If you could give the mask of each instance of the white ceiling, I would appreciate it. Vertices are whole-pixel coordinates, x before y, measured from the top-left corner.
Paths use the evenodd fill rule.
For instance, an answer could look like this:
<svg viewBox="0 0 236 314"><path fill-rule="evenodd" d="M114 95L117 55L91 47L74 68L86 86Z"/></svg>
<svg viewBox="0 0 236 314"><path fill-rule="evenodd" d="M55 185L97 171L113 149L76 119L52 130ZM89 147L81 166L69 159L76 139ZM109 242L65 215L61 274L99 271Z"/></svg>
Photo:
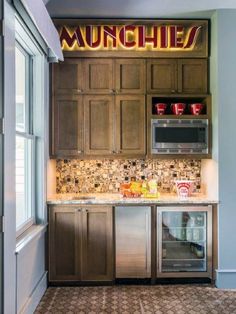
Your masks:
<svg viewBox="0 0 236 314"><path fill-rule="evenodd" d="M193 18L191 17L205 18L210 17L213 10L220 9L236 9L236 0L43 0L46 5L47 2L47 9L52 17L76 17L80 18L84 17L111 18L164 18L170 17L171 18L178 17Z"/></svg>

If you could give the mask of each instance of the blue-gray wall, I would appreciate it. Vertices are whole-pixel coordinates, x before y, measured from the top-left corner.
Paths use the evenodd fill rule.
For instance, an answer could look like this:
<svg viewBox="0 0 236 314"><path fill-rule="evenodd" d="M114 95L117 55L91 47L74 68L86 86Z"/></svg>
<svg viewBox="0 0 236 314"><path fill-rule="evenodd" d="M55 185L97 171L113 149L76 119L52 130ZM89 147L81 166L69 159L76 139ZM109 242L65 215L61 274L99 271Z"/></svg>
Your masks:
<svg viewBox="0 0 236 314"><path fill-rule="evenodd" d="M212 35L211 54L211 91L213 95L213 120L214 150L213 157L218 160L219 182L219 199L220 201L218 215L218 265L216 285L220 288L236 288L236 250L235 246L236 240L236 143L236 103L235 99L236 93L236 31L236 10L219 10L212 16L212 27L211 31Z"/></svg>

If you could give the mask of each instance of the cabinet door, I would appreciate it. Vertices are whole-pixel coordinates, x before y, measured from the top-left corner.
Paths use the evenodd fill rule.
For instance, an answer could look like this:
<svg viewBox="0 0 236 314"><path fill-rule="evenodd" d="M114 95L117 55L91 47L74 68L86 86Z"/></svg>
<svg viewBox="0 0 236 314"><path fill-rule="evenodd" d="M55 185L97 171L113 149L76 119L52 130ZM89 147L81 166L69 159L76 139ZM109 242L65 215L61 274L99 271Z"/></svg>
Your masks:
<svg viewBox="0 0 236 314"><path fill-rule="evenodd" d="M75 59L71 58L72 59L66 59L61 63L53 64L52 68L53 78L53 94L55 95L72 94L81 94L83 90L82 64L81 60L74 58Z"/></svg>
<svg viewBox="0 0 236 314"><path fill-rule="evenodd" d="M82 256L82 280L85 281L108 281L113 280L113 248L112 207L106 206L93 206L83 209L83 233Z"/></svg>
<svg viewBox="0 0 236 314"><path fill-rule="evenodd" d="M75 96L63 95L65 96L55 97L52 110L52 155L55 157L76 157L80 156L83 152L83 113L82 96Z"/></svg>
<svg viewBox="0 0 236 314"><path fill-rule="evenodd" d="M191 93L196 94L203 93L201 94L207 93L208 89L207 84L208 80L207 65L207 60L205 59L181 59L183 60L178 60L178 92L181 93Z"/></svg>
<svg viewBox="0 0 236 314"><path fill-rule="evenodd" d="M109 59L86 59L83 63L83 71L85 83L85 93L90 94L113 94L114 92L113 68L113 60Z"/></svg>
<svg viewBox="0 0 236 314"><path fill-rule="evenodd" d="M158 93L163 94L176 93L177 91L177 64L176 60L168 59L160 59L156 60L148 60L147 63L147 87L148 93Z"/></svg>
<svg viewBox="0 0 236 314"><path fill-rule="evenodd" d="M71 281L80 279L81 255L81 218L80 213L76 207L70 205L68 206L50 206L49 209L49 281Z"/></svg>
<svg viewBox="0 0 236 314"><path fill-rule="evenodd" d="M119 59L115 61L115 77L116 91L117 93L136 94L144 94L146 91L146 80L145 69L146 67L145 60L135 59Z"/></svg>
<svg viewBox="0 0 236 314"><path fill-rule="evenodd" d="M92 96L85 96L84 100L85 122L85 151L86 155L106 155L111 154L114 149L114 111L114 100L113 96L102 96L94 95Z"/></svg>
<svg viewBox="0 0 236 314"><path fill-rule="evenodd" d="M145 96L138 95L130 96L125 95L123 96L116 96L116 140L117 154L127 156L140 156L144 156L146 151L145 132Z"/></svg>

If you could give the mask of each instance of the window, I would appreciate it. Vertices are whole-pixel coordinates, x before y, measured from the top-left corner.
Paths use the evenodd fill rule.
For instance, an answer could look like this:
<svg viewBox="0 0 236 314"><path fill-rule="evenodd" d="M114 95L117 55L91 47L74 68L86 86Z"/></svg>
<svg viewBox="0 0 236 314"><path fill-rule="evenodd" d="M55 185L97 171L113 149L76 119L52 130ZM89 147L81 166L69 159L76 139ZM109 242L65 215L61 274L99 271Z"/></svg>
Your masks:
<svg viewBox="0 0 236 314"><path fill-rule="evenodd" d="M46 210L46 173L48 153L48 110L48 73L49 69L46 54L38 44L33 36L17 15L15 21L16 36L15 55L15 76L16 118L16 188L16 237L19 238L23 232L27 230L35 224L45 224L47 219Z"/></svg>
<svg viewBox="0 0 236 314"><path fill-rule="evenodd" d="M16 84L16 227L18 234L23 232L28 227L34 223L34 207L33 203L34 199L34 192L35 190L33 176L34 178L34 146L35 138L33 132L33 122L32 115L33 117L32 88L33 77L32 64L32 56L17 43L15 50L15 62Z"/></svg>

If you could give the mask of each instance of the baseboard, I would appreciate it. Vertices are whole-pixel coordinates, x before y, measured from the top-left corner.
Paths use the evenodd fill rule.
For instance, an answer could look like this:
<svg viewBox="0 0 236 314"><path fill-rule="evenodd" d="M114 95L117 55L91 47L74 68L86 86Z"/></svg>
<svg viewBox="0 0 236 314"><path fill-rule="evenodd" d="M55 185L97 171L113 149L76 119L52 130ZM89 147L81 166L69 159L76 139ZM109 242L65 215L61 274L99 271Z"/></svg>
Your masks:
<svg viewBox="0 0 236 314"><path fill-rule="evenodd" d="M216 270L216 287L222 289L236 289L236 269L222 269L224 270L218 269L220 270Z"/></svg>
<svg viewBox="0 0 236 314"><path fill-rule="evenodd" d="M29 297L27 301L19 313L22 314L30 314L34 313L35 310L45 292L47 288L47 272L45 272L36 286L32 293Z"/></svg>

